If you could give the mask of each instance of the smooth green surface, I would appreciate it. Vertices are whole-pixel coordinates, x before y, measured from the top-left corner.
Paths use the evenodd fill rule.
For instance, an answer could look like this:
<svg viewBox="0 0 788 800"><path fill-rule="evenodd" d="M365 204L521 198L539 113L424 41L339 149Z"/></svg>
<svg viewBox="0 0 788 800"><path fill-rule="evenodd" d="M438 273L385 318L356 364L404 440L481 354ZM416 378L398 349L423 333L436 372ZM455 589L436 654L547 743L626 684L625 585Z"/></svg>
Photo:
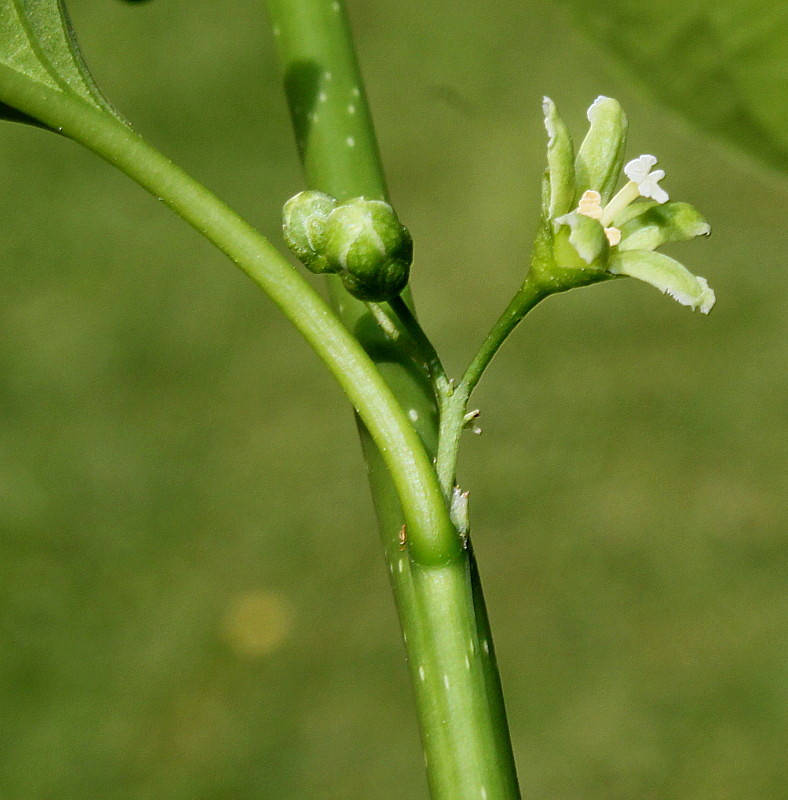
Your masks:
<svg viewBox="0 0 788 800"><path fill-rule="evenodd" d="M641 0L611 0L603 4L580 0L561 0L606 51L618 60L636 81L652 92L654 96L704 130L784 172L788 169L788 79L785 66L788 47L788 5L770 0L698 0L692 3L675 0L646 3Z"/></svg>
<svg viewBox="0 0 788 800"><path fill-rule="evenodd" d="M64 0L0 0L0 63L47 87L69 90L92 105L115 114L96 87L86 68L75 41Z"/></svg>
<svg viewBox="0 0 788 800"><path fill-rule="evenodd" d="M407 497L397 479L397 468L383 447L373 448L365 426L360 426L361 442L410 672L430 796L434 800L453 800L458 797L482 797L488 800L521 800L490 628L478 575L473 581L466 524L463 541L456 529L425 531L407 511ZM337 206L326 221L326 255L332 260L336 217L365 205L388 211L383 217L394 224L396 235L407 237L407 267L412 261L412 240L386 202L359 197L375 186L386 200L384 178L345 6L341 0L319 3L312 0L271 0L266 5L280 58L286 93L306 182L333 195L357 197ZM409 307L410 295L366 298L391 300L386 309L371 305L361 308L334 283L330 284L332 304L376 362L415 428L428 444L437 434L433 412L442 405L437 357ZM302 72L306 63L310 74L322 76L323 87L308 116L308 128L302 131L303 109L315 101L306 82L292 83L292 75ZM349 271L340 277L351 295L360 296L348 279L354 274L353 257L345 245L338 266ZM436 496L443 509L455 486L442 483ZM375 213L377 242L387 238ZM353 104L338 109L336 99L350 96ZM423 384L432 384L432 397L424 403ZM401 367L408 380L390 369L389 364ZM383 320L381 325L362 325L365 319ZM441 474L440 444L435 473ZM389 331L381 349L382 329Z"/></svg>
<svg viewBox="0 0 788 800"><path fill-rule="evenodd" d="M581 800L773 800L785 787L785 333L785 185L747 169L639 96L550 6L434 2L427 12L414 2L351 5L395 207L417 243L413 277L421 318L456 376L518 285L538 213L545 150L540 98L553 96L572 130L582 130L585 108L600 92L620 99L630 118L630 157L653 151L666 171L665 188L700 208L715 228L711 239L665 249L713 283L719 304L706 319L631 281L613 281L553 298L540 306L498 356L475 397L485 434L465 440L460 481L470 490L475 541L489 602L525 797ZM44 132L10 125L0 128L4 224L0 233L0 795L15 800L325 798L423 798L426 793L410 693L351 417L323 367L261 293L165 209L86 151ZM303 187L269 38L257 0L224 4L162 0L143 5L71 0L87 60L106 93L138 129L276 239L282 202Z"/></svg>

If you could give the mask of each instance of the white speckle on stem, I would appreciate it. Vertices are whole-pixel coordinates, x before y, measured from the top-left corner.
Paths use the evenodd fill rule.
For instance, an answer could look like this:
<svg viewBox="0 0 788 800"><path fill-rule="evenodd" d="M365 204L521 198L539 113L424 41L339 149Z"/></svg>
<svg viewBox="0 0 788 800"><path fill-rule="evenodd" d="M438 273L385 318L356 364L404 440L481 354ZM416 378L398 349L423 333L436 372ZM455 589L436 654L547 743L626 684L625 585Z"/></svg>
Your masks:
<svg viewBox="0 0 788 800"><path fill-rule="evenodd" d="M419 677L422 682L425 680L425 671L423 666L419 666L418 671Z"/></svg>
<svg viewBox="0 0 788 800"><path fill-rule="evenodd" d="M274 24L273 29L273 35L278 38L281 34L281 30L279 26Z"/></svg>
<svg viewBox="0 0 788 800"><path fill-rule="evenodd" d="M482 786L480 792L481 800L487 800L488 795L487 792L486 787Z"/></svg>
<svg viewBox="0 0 788 800"><path fill-rule="evenodd" d="M357 87L353 87L351 91L352 95L357 98L360 97L360 89Z"/></svg>
<svg viewBox="0 0 788 800"><path fill-rule="evenodd" d="M483 651L484 649L485 654L489 654L489 644L488 640L484 639L482 643Z"/></svg>
<svg viewBox="0 0 788 800"><path fill-rule="evenodd" d="M323 91L319 93L318 97L318 101L324 104L327 100L327 93Z"/></svg>
<svg viewBox="0 0 788 800"><path fill-rule="evenodd" d="M355 114L356 110L356 106L352 103L347 106L347 110L350 115L351 115Z"/></svg>
<svg viewBox="0 0 788 800"><path fill-rule="evenodd" d="M466 654L465 659L465 663L466 669L470 670L470 661L468 656Z"/></svg>
<svg viewBox="0 0 788 800"><path fill-rule="evenodd" d="M450 689L450 683L448 674L444 674L443 678L443 682L446 689Z"/></svg>
<svg viewBox="0 0 788 800"><path fill-rule="evenodd" d="M414 408L411 408L408 412L408 416L411 421L414 422L418 421L419 417L418 411Z"/></svg>
<svg viewBox="0 0 788 800"><path fill-rule="evenodd" d="M401 574L402 573L404 569L404 561L405 560L401 559L398 562L398 570Z"/></svg>
<svg viewBox="0 0 788 800"><path fill-rule="evenodd" d="M469 648L471 655L475 654L476 650L475 643L473 639L469 640Z"/></svg>
<svg viewBox="0 0 788 800"><path fill-rule="evenodd" d="M331 7L334 12L339 12L340 10L340 4L337 0L333 0Z"/></svg>
<svg viewBox="0 0 788 800"><path fill-rule="evenodd" d="M326 71L324 75L325 80L328 81L332 80L333 76L332 72L330 71Z"/></svg>
<svg viewBox="0 0 788 800"><path fill-rule="evenodd" d="M354 137L350 136L349 135L346 139L346 143L348 147L353 148L355 145L355 141Z"/></svg>

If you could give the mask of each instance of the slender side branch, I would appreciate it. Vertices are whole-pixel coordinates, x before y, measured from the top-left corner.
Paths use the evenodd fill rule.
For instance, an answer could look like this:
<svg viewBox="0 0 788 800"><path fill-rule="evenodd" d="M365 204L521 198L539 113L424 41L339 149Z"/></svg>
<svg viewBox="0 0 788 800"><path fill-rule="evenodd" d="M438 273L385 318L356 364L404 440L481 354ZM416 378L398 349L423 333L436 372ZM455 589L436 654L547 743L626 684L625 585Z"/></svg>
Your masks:
<svg viewBox="0 0 788 800"><path fill-rule="evenodd" d="M547 293L541 286L527 279L524 284L501 315L487 336L463 375L458 392L468 398L477 384L485 370L503 343L532 308L545 297Z"/></svg>
<svg viewBox="0 0 788 800"><path fill-rule="evenodd" d="M451 396L447 399L442 412L436 469L442 490L448 495L454 485L458 452L461 434L465 426L465 415L469 398L484 372L503 343L529 311L537 305L547 294L546 290L536 282L527 278L520 290L516 293L487 336L466 370Z"/></svg>
<svg viewBox="0 0 788 800"><path fill-rule="evenodd" d="M388 302L391 308L397 316L408 334L430 376L439 405L442 406L445 400L452 392L451 384L438 354L408 304L399 296Z"/></svg>

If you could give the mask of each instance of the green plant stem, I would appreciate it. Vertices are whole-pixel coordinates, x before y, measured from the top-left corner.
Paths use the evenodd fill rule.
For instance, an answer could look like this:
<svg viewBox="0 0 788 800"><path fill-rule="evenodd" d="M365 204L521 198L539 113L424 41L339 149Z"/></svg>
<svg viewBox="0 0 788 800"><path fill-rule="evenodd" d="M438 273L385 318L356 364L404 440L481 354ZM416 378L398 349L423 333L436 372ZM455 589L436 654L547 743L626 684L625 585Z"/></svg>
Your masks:
<svg viewBox="0 0 788 800"><path fill-rule="evenodd" d="M466 425L465 416L469 399L485 370L503 343L528 312L538 304L548 293L545 288L528 277L523 285L500 316L472 360L452 394L447 400L441 417L438 454L436 460L436 470L443 493L450 493L454 485L458 452L461 435Z"/></svg>
<svg viewBox="0 0 788 800"><path fill-rule="evenodd" d="M83 144L123 171L170 207L225 253L273 299L330 369L364 421L393 478L409 526L413 559L430 564L442 564L458 556L461 548L442 499L428 454L405 414L368 356L318 295L264 237L206 189L119 121L72 95L31 82L14 71L0 65L0 95L4 101Z"/></svg>
<svg viewBox="0 0 788 800"><path fill-rule="evenodd" d="M409 661L432 800L460 800L468 798L515 800L519 794L507 724L482 593L467 549L440 567L424 568L411 559L410 530L402 528L402 515L382 461L362 428L361 437L383 543ZM342 199L357 196L388 199L362 83L358 70L344 3L331 0L266 0L285 76L285 87L308 186ZM438 415L430 376L442 373L437 356L426 357L426 336L422 340L406 294L403 305L395 304L404 336L386 338L366 308L348 296L336 280L330 282L330 293L337 312L371 354L431 453L437 448ZM413 340L421 351L420 359L412 359Z"/></svg>
<svg viewBox="0 0 788 800"><path fill-rule="evenodd" d="M428 372L434 389L437 403L441 406L453 390L440 358L437 352L421 326L411 308L402 297L398 296L390 301L389 305L400 321L414 345L423 366Z"/></svg>

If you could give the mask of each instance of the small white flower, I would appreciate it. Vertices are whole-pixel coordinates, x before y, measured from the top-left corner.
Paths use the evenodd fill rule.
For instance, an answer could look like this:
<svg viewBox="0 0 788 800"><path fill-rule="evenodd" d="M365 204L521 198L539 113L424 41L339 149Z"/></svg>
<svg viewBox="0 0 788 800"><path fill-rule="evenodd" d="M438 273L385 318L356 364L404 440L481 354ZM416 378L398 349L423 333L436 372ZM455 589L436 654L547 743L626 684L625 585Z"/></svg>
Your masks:
<svg viewBox="0 0 788 800"><path fill-rule="evenodd" d="M611 247L616 246L620 243L622 237L622 233L618 228L614 227L605 227L604 230L606 236Z"/></svg>
<svg viewBox="0 0 788 800"><path fill-rule="evenodd" d="M649 171L657 163L657 159L652 155L641 155L640 157L629 162L624 168L625 175L637 185L641 196L646 198L650 198L661 204L665 203L669 198L668 193L657 184L664 178L666 173L662 170Z"/></svg>

